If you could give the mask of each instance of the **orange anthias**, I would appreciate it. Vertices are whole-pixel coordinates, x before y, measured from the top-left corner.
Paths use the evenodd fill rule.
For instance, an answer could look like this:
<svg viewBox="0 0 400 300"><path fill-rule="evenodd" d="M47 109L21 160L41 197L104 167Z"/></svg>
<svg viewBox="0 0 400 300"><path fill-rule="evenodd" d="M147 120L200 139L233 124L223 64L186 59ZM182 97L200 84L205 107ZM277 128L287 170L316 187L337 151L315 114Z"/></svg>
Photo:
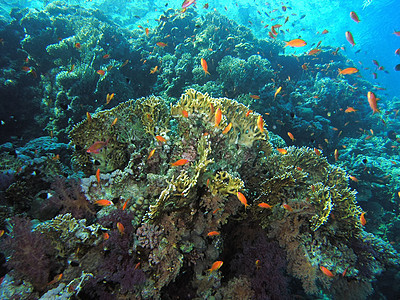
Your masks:
<svg viewBox="0 0 400 300"><path fill-rule="evenodd" d="M340 69L338 69L339 73L339 75L348 75L353 74L359 72L359 70L357 68L349 67L350 68L346 68L342 70Z"/></svg>
<svg viewBox="0 0 400 300"><path fill-rule="evenodd" d="M262 208L266 208L271 209L272 207L272 206L264 202L262 202L257 205Z"/></svg>
<svg viewBox="0 0 400 300"><path fill-rule="evenodd" d="M263 119L261 115L259 115L257 121L257 126L262 133L264 130L264 123Z"/></svg>
<svg viewBox="0 0 400 300"><path fill-rule="evenodd" d="M245 206L246 209L247 205L248 207L247 200L244 195L240 192L237 192L237 197L241 203Z"/></svg>
<svg viewBox="0 0 400 300"><path fill-rule="evenodd" d="M368 101L368 102L370 106L373 111L373 115L374 114L378 112L380 112L380 111L377 106L377 100L375 94L373 92L369 91L367 95Z"/></svg>
<svg viewBox="0 0 400 300"><path fill-rule="evenodd" d="M360 216L360 222L362 226L365 226L367 222L366 221L365 216L365 212L363 212Z"/></svg>
<svg viewBox="0 0 400 300"><path fill-rule="evenodd" d="M289 47L302 47L308 44L303 40L301 39L294 39L288 42L284 42L287 44L283 47L291 46Z"/></svg>
<svg viewBox="0 0 400 300"><path fill-rule="evenodd" d="M121 235L125 234L124 233L124 227L122 223L120 222L117 223L117 228Z"/></svg>
<svg viewBox="0 0 400 300"><path fill-rule="evenodd" d="M216 236L220 234L218 231L212 231L207 234L209 236Z"/></svg>
<svg viewBox="0 0 400 300"><path fill-rule="evenodd" d="M104 199L100 199L100 200L95 201L95 205L96 204L100 206L105 206L114 205L112 204L114 203L109 200Z"/></svg>
<svg viewBox="0 0 400 300"><path fill-rule="evenodd" d="M171 163L171 166L181 166L186 164L187 162L188 164L188 160L186 159L180 159L178 160L173 163Z"/></svg>
<svg viewBox="0 0 400 300"><path fill-rule="evenodd" d="M220 123L222 119L222 112L220 108L219 107L215 113L215 126L213 127L218 127L218 126Z"/></svg>
<svg viewBox="0 0 400 300"><path fill-rule="evenodd" d="M210 75L210 73L208 71L208 66L206 60L203 58L201 58L201 65L205 73L205 75Z"/></svg>
<svg viewBox="0 0 400 300"><path fill-rule="evenodd" d="M320 266L320 270L327 276L331 278L335 276L334 275L330 270L323 266Z"/></svg>
<svg viewBox="0 0 400 300"><path fill-rule="evenodd" d="M210 269L208 270L210 273L217 270L223 265L223 261L215 261L212 265Z"/></svg>

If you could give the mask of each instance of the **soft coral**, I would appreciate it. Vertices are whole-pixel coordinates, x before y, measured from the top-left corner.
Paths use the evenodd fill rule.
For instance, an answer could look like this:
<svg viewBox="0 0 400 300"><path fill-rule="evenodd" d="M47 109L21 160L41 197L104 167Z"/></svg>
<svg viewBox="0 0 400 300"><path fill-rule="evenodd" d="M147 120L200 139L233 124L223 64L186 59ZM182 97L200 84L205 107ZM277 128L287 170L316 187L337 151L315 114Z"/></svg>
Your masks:
<svg viewBox="0 0 400 300"><path fill-rule="evenodd" d="M11 256L8 262L8 266L15 270L18 276L32 283L32 284L37 290L41 290L45 288L49 280L50 273L55 267L53 256L54 250L49 240L39 232L31 231L30 219L19 217L15 217L12 219L13 225L13 236L8 238L3 247L7 250L11 250Z"/></svg>

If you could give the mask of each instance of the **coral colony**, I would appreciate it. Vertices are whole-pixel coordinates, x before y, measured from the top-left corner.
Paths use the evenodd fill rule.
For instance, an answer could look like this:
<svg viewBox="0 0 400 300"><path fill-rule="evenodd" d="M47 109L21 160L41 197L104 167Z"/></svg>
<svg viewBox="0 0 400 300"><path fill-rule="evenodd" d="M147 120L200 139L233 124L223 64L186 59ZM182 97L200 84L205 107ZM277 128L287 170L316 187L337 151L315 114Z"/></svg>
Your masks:
<svg viewBox="0 0 400 300"><path fill-rule="evenodd" d="M216 12L198 17L190 2L182 13L169 8L154 29L121 30L100 12L55 2L41 10L12 10L14 21L3 29L3 35L11 31L21 38L20 53L8 46L5 51L10 60L28 57L23 77L24 87L8 85L10 94L17 90L35 100L32 105L21 108L27 115L35 111L35 120L49 135L19 146L8 143L1 145L0 216L2 267L0 293L2 299L175 299L258 299L331 299L365 299L380 287L375 282L387 270L398 270L399 258L394 241L399 241L391 227L379 227L379 222L400 226L394 215L394 203L383 199L395 196L400 185L398 177L385 177L385 166L392 165L390 156L397 142L395 134L384 139L368 129L381 117L370 111L369 99L377 110L375 95L366 96L374 87L363 79L352 77L351 63L336 50L325 46L309 55L290 56L280 55L286 44L275 40L259 40L243 27ZM399 105L379 108L388 112L384 117L389 122ZM302 47L307 43L294 39L285 46ZM383 210L374 222L370 210ZM363 99L363 104L353 109L353 99ZM379 162L372 157L379 151ZM357 132L352 127L365 128Z"/></svg>

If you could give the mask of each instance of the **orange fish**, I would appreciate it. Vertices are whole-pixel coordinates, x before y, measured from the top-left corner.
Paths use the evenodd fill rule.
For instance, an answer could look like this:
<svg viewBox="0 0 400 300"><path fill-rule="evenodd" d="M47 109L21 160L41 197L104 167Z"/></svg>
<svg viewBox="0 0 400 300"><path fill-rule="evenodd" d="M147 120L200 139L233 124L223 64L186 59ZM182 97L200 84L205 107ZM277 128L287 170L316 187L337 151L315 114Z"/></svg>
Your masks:
<svg viewBox="0 0 400 300"><path fill-rule="evenodd" d="M182 114L185 118L189 118L187 117L189 116L187 111L186 110L182 110Z"/></svg>
<svg viewBox="0 0 400 300"><path fill-rule="evenodd" d="M272 206L264 202L262 202L257 205L262 208L266 208L271 209L272 207Z"/></svg>
<svg viewBox="0 0 400 300"><path fill-rule="evenodd" d="M75 42L75 48L79 50L81 49L81 45L78 41L76 44Z"/></svg>
<svg viewBox="0 0 400 300"><path fill-rule="evenodd" d="M348 269L348 266L342 273L343 278L346 274Z"/></svg>
<svg viewBox="0 0 400 300"><path fill-rule="evenodd" d="M96 178L99 185L100 183L100 169L97 169L96 174Z"/></svg>
<svg viewBox="0 0 400 300"><path fill-rule="evenodd" d="M149 28L145 28L145 33L147 37L149 34Z"/></svg>
<svg viewBox="0 0 400 300"><path fill-rule="evenodd" d="M327 34L329 31L325 29L320 33L323 34Z"/></svg>
<svg viewBox="0 0 400 300"><path fill-rule="evenodd" d="M188 164L188 160L186 159L180 159L178 160L173 163L171 163L171 166L182 166L186 164L187 162Z"/></svg>
<svg viewBox="0 0 400 300"><path fill-rule="evenodd" d="M108 93L106 97L106 104L109 104L110 102L114 97L115 93L110 94Z"/></svg>
<svg viewBox="0 0 400 300"><path fill-rule="evenodd" d="M335 149L334 151L334 155L335 161L338 161L339 154L338 149Z"/></svg>
<svg viewBox="0 0 400 300"><path fill-rule="evenodd" d="M348 42L353 46L355 45L354 39L352 34L350 33L352 32L346 31L345 35Z"/></svg>
<svg viewBox="0 0 400 300"><path fill-rule="evenodd" d="M125 210L127 206L127 204L130 199L127 199L124 203L122 207L122 210Z"/></svg>
<svg viewBox="0 0 400 300"><path fill-rule="evenodd" d="M100 206L106 206L113 205L113 202L109 200L104 199L100 199L100 200L95 201L95 205L96 204Z"/></svg>
<svg viewBox="0 0 400 300"><path fill-rule="evenodd" d="M123 62L125 63L122 63L121 67L123 67L129 63L129 60L128 59Z"/></svg>
<svg viewBox="0 0 400 300"><path fill-rule="evenodd" d="M320 150L318 148L314 148L314 153L315 151L316 155L320 156L321 154Z"/></svg>
<svg viewBox="0 0 400 300"><path fill-rule="evenodd" d="M215 113L215 126L213 127L218 127L219 123L220 124L222 117L222 112L220 108L219 107Z"/></svg>
<svg viewBox="0 0 400 300"><path fill-rule="evenodd" d="M203 58L201 58L201 65L205 73L205 75L210 75L210 73L208 71L208 66L206 60Z"/></svg>
<svg viewBox="0 0 400 300"><path fill-rule="evenodd" d="M150 70L150 74L154 74L154 73L158 72L158 66L156 66Z"/></svg>
<svg viewBox="0 0 400 300"><path fill-rule="evenodd" d="M319 49L313 49L309 51L308 54L308 55L312 56L313 55L319 54L318 53L322 51Z"/></svg>
<svg viewBox="0 0 400 300"><path fill-rule="evenodd" d="M108 240L109 238L109 234L106 232L103 233L103 238L104 240Z"/></svg>
<svg viewBox="0 0 400 300"><path fill-rule="evenodd" d="M358 182L358 179L354 176L350 175L349 177L352 181L357 182Z"/></svg>
<svg viewBox="0 0 400 300"><path fill-rule="evenodd" d="M110 126L114 126L118 120L118 118L115 118L111 124Z"/></svg>
<svg viewBox="0 0 400 300"><path fill-rule="evenodd" d="M157 42L156 45L160 47L165 47L168 45L166 43L162 42Z"/></svg>
<svg viewBox="0 0 400 300"><path fill-rule="evenodd" d="M247 117L251 114L250 113L254 112L252 110L248 110L246 113L246 117Z"/></svg>
<svg viewBox="0 0 400 300"><path fill-rule="evenodd" d="M281 92L282 88L283 87L279 87L276 91L274 95L274 99L275 99L277 95Z"/></svg>
<svg viewBox="0 0 400 300"><path fill-rule="evenodd" d="M101 76L104 76L105 75L105 71L103 70L99 70L95 72Z"/></svg>
<svg viewBox="0 0 400 300"><path fill-rule="evenodd" d="M332 278L333 277L334 277L333 273L328 269L326 267L322 266L320 266L320 270L327 276Z"/></svg>
<svg viewBox="0 0 400 300"><path fill-rule="evenodd" d="M217 270L223 265L223 261L215 261L212 265L210 269L208 270L210 273Z"/></svg>
<svg viewBox="0 0 400 300"><path fill-rule="evenodd" d="M106 142L100 141L95 142L94 144L89 147L86 151L88 153L99 154L101 150L107 146L109 139Z"/></svg>
<svg viewBox="0 0 400 300"><path fill-rule="evenodd" d="M233 126L231 122L230 122L222 132L222 134L226 134L231 130L232 126Z"/></svg>
<svg viewBox="0 0 400 300"><path fill-rule="evenodd" d="M360 222L362 226L365 226L366 225L365 212L363 212L360 216Z"/></svg>
<svg viewBox="0 0 400 300"><path fill-rule="evenodd" d="M257 126L262 133L264 130L264 123L263 119L261 115L259 115L257 121Z"/></svg>
<svg viewBox="0 0 400 300"><path fill-rule="evenodd" d="M400 31L395 31L392 33L396 35L396 36L400 36Z"/></svg>
<svg viewBox="0 0 400 300"><path fill-rule="evenodd" d="M287 154L288 151L286 149L280 148L275 149L280 153L284 155Z"/></svg>
<svg viewBox="0 0 400 300"><path fill-rule="evenodd" d="M244 195L240 192L237 192L237 197L242 204L245 205L245 209L248 205L247 202L247 200Z"/></svg>
<svg viewBox="0 0 400 300"><path fill-rule="evenodd" d="M151 150L147 158L148 161L154 154L156 150L156 148L155 148Z"/></svg>
<svg viewBox="0 0 400 300"><path fill-rule="evenodd" d="M165 143L167 140L163 137L159 135L156 135L155 138L160 142Z"/></svg>
<svg viewBox="0 0 400 300"><path fill-rule="evenodd" d="M110 54L105 54L104 56L103 54L103 59L108 59L110 56Z"/></svg>
<svg viewBox="0 0 400 300"><path fill-rule="evenodd" d="M117 225L118 230L122 236L124 233L124 229L125 229L122 223L120 222L118 222Z"/></svg>
<svg viewBox="0 0 400 300"><path fill-rule="evenodd" d="M60 274L55 276L53 280L48 283L48 285L51 285L61 280L61 279L63 275L62 273Z"/></svg>
<svg viewBox="0 0 400 300"><path fill-rule="evenodd" d="M216 236L221 234L217 231L212 231L207 234L209 236Z"/></svg>
<svg viewBox="0 0 400 300"><path fill-rule="evenodd" d="M346 75L353 74L359 72L359 70L357 68L349 67L350 68L346 68L342 70L340 69L338 69L339 75Z"/></svg>
<svg viewBox="0 0 400 300"><path fill-rule="evenodd" d="M345 113L357 112L355 111L358 111L352 107L347 107L347 110L346 108Z"/></svg>
<svg viewBox="0 0 400 300"><path fill-rule="evenodd" d="M291 206L287 204L282 204L283 208L290 212L294 211L293 210Z"/></svg>
<svg viewBox="0 0 400 300"><path fill-rule="evenodd" d="M252 93L250 96L251 98L256 100L260 99L260 96L256 95L252 95Z"/></svg>
<svg viewBox="0 0 400 300"><path fill-rule="evenodd" d="M373 114L377 113L377 112L379 113L380 111L377 106L377 100L375 94L373 92L369 91L367 95L368 101L369 104L372 110L373 110Z"/></svg>
<svg viewBox="0 0 400 300"><path fill-rule="evenodd" d="M290 132L287 133L290 139L291 139L294 143L295 139L292 133Z"/></svg>
<svg viewBox="0 0 400 300"><path fill-rule="evenodd" d="M351 19L357 23L361 22L360 21L357 14L353 11L351 11L350 14Z"/></svg>
<svg viewBox="0 0 400 300"><path fill-rule="evenodd" d="M284 42L287 44L283 47L291 46L289 47L302 47L308 44L303 40L301 39L294 39L288 42Z"/></svg>

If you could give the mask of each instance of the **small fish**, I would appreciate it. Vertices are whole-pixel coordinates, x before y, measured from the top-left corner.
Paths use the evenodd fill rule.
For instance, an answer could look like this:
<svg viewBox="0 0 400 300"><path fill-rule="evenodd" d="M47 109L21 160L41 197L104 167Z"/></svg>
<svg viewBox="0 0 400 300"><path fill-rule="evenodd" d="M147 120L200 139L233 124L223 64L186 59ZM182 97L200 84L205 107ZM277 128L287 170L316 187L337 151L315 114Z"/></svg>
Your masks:
<svg viewBox="0 0 400 300"><path fill-rule="evenodd" d="M160 47L165 47L168 45L166 43L162 42L157 42L156 45Z"/></svg>
<svg viewBox="0 0 400 300"><path fill-rule="evenodd" d="M256 100L260 99L260 96L256 95L254 95L250 94L250 96L251 98Z"/></svg>
<svg viewBox="0 0 400 300"><path fill-rule="evenodd" d="M356 112L357 110L352 107L347 107L345 111L345 113L347 113Z"/></svg>
<svg viewBox="0 0 400 300"><path fill-rule="evenodd" d="M348 268L348 266L342 273L342 277L344 277L346 275Z"/></svg>
<svg viewBox="0 0 400 300"><path fill-rule="evenodd" d="M111 124L110 126L112 127L113 126L117 123L118 119L119 118L115 118Z"/></svg>
<svg viewBox="0 0 400 300"><path fill-rule="evenodd" d="M207 2L203 7L204 9L208 9L209 8L209 4Z"/></svg>
<svg viewBox="0 0 400 300"><path fill-rule="evenodd" d="M156 135L155 138L160 142L165 143L167 140L163 137L159 135Z"/></svg>
<svg viewBox="0 0 400 300"><path fill-rule="evenodd" d="M288 211L291 212L293 211L292 207L288 204L282 204L282 207Z"/></svg>
<svg viewBox="0 0 400 300"><path fill-rule="evenodd" d="M360 21L358 15L353 11L351 11L350 14L351 19L357 23L361 22Z"/></svg>
<svg viewBox="0 0 400 300"><path fill-rule="evenodd" d="M320 270L327 276L331 278L334 277L333 273L328 269L326 267L322 266L320 266Z"/></svg>
<svg viewBox="0 0 400 300"><path fill-rule="evenodd" d="M145 33L148 38L149 35L149 28L145 28Z"/></svg>
<svg viewBox="0 0 400 300"><path fill-rule="evenodd" d="M115 93L110 94L108 93L106 97L106 105L110 103L110 101L114 98L115 94Z"/></svg>
<svg viewBox="0 0 400 300"><path fill-rule="evenodd" d="M216 236L221 234L217 231L212 231L208 233L207 236Z"/></svg>
<svg viewBox="0 0 400 300"><path fill-rule="evenodd" d="M99 70L95 72L101 76L104 76L105 75L105 71L103 70Z"/></svg>
<svg viewBox="0 0 400 300"><path fill-rule="evenodd" d="M350 175L349 177L352 181L356 182L360 181L354 176Z"/></svg>
<svg viewBox="0 0 400 300"><path fill-rule="evenodd" d="M172 163L171 162L171 166L182 166L186 164L187 162L188 164L188 160L186 159L180 159L176 161Z"/></svg>
<svg viewBox="0 0 400 300"><path fill-rule="evenodd" d="M290 132L287 133L289 137L292 141L293 143L295 140L294 135Z"/></svg>
<svg viewBox="0 0 400 300"><path fill-rule="evenodd" d="M321 155L321 151L317 148L314 148L314 153L315 151L316 155L320 156Z"/></svg>
<svg viewBox="0 0 400 300"><path fill-rule="evenodd" d="M128 58L127 60L124 61L124 63L121 63L123 64L119 67L121 68L128 64L129 62Z"/></svg>
<svg viewBox="0 0 400 300"><path fill-rule="evenodd" d="M214 271L218 270L223 264L223 261L215 261L212 265L210 269L208 270L211 274Z"/></svg>
<svg viewBox="0 0 400 300"><path fill-rule="evenodd" d="M256 269L259 269L260 267L261 262L260 261L258 258L255 262Z"/></svg>
<svg viewBox="0 0 400 300"><path fill-rule="evenodd" d="M339 75L346 75L353 74L358 72L360 71L356 68L348 67L350 68L346 68L342 70L340 69L338 69L339 73Z"/></svg>
<svg viewBox="0 0 400 300"><path fill-rule="evenodd" d="M125 228L124 227L122 223L120 222L117 223L117 228L121 235L125 234L124 233Z"/></svg>
<svg viewBox="0 0 400 300"><path fill-rule="evenodd" d="M338 161L339 155L338 149L335 149L334 151L334 155L335 161Z"/></svg>
<svg viewBox="0 0 400 300"><path fill-rule="evenodd" d="M76 45L74 45L76 49L80 50L81 49L81 45L78 41L77 43L74 44Z"/></svg>
<svg viewBox="0 0 400 300"><path fill-rule="evenodd" d="M266 208L271 209L272 207L272 206L264 202L262 202L257 205L262 208Z"/></svg>
<svg viewBox="0 0 400 300"><path fill-rule="evenodd" d="M189 115L187 111L186 110L182 110L182 115L186 118L188 118Z"/></svg>
<svg viewBox="0 0 400 300"><path fill-rule="evenodd" d="M158 66L156 66L150 70L150 74L154 74L154 73L158 72Z"/></svg>
<svg viewBox="0 0 400 300"><path fill-rule="evenodd" d="M151 150L147 158L148 161L154 154L156 150L156 148L155 148Z"/></svg>
<svg viewBox="0 0 400 300"><path fill-rule="evenodd" d="M107 59L110 58L110 54L105 54L104 56L103 54L103 59Z"/></svg>
<svg viewBox="0 0 400 300"><path fill-rule="evenodd" d="M378 112L379 113L380 111L377 106L377 100L375 94L373 92L369 91L367 94L368 102L370 106L373 111L373 115L374 114Z"/></svg>
<svg viewBox="0 0 400 300"><path fill-rule="evenodd" d="M246 209L247 205L248 207L247 200L244 195L240 192L237 192L237 197L241 203L245 206Z"/></svg>
<svg viewBox="0 0 400 300"><path fill-rule="evenodd" d="M101 150L107 146L109 141L109 138L106 142L100 141L95 142L94 144L89 147L86 151L88 153L99 154Z"/></svg>
<svg viewBox="0 0 400 300"><path fill-rule="evenodd" d="M103 238L104 240L108 240L109 238L109 234L106 232L103 233Z"/></svg>
<svg viewBox="0 0 400 300"><path fill-rule="evenodd" d="M400 31L395 31L392 33L396 35L396 36L400 36Z"/></svg>
<svg viewBox="0 0 400 300"><path fill-rule="evenodd" d="M397 64L394 68L395 71L400 71L400 64Z"/></svg>
<svg viewBox="0 0 400 300"><path fill-rule="evenodd" d="M58 282L59 281L60 281L63 275L62 273L57 275L56 275L53 280L48 283L47 285L51 285Z"/></svg>
<svg viewBox="0 0 400 300"><path fill-rule="evenodd" d="M214 127L218 127L218 126L220 123L222 119L222 112L220 108L218 108L215 113L215 123Z"/></svg>
<svg viewBox="0 0 400 300"><path fill-rule="evenodd" d="M96 174L96 178L99 185L100 183L100 169L97 169Z"/></svg>
<svg viewBox="0 0 400 300"><path fill-rule="evenodd" d="M350 31L346 31L345 35L348 42L353 46L355 45L354 39L353 36Z"/></svg>
<svg viewBox="0 0 400 300"><path fill-rule="evenodd" d="M0 237L2 237L4 235L5 231L6 230L0 230Z"/></svg>
<svg viewBox="0 0 400 300"><path fill-rule="evenodd" d="M395 49L395 55L400 55L400 49L399 47L396 51Z"/></svg>
<svg viewBox="0 0 400 300"><path fill-rule="evenodd" d="M101 200L98 200L94 202L96 205L103 206L108 206L113 205L113 202L109 200L103 199L99 199Z"/></svg>
<svg viewBox="0 0 400 300"><path fill-rule="evenodd" d="M210 75L210 73L208 71L208 66L206 60L203 58L201 58L201 65L205 73L205 75Z"/></svg>
<svg viewBox="0 0 400 300"><path fill-rule="evenodd" d="M363 212L360 216L360 222L362 226L365 226L367 222L366 221L365 216L365 212Z"/></svg>
<svg viewBox="0 0 400 300"><path fill-rule="evenodd" d="M257 121L257 125L258 129L262 132L264 131L264 123L263 119L261 115L259 115Z"/></svg>
<svg viewBox="0 0 400 300"><path fill-rule="evenodd" d="M122 207L122 210L125 210L127 206L128 201L132 198L128 198L130 199L127 199L124 203Z"/></svg>
<svg viewBox="0 0 400 300"><path fill-rule="evenodd" d="M281 92L282 88L283 87L279 87L276 91L274 95L274 99L275 99L277 95Z"/></svg>
<svg viewBox="0 0 400 300"><path fill-rule="evenodd" d="M309 55L311 55L309 56L315 55L321 52L321 50L319 49L313 49L309 51L308 54Z"/></svg>
<svg viewBox="0 0 400 300"><path fill-rule="evenodd" d="M247 111L245 116L247 117L251 114L250 113L254 112L251 110L249 110Z"/></svg>
<svg viewBox="0 0 400 300"><path fill-rule="evenodd" d="M222 134L227 134L232 128L233 124L230 122L222 132Z"/></svg>
<svg viewBox="0 0 400 300"><path fill-rule="evenodd" d="M291 46L289 47L302 47L307 45L307 44L304 40L300 39L294 39L288 42L284 42L287 44L283 47Z"/></svg>
<svg viewBox="0 0 400 300"><path fill-rule="evenodd" d="M288 151L286 149L280 148L275 149L281 154L285 155L285 153L286 155Z"/></svg>
<svg viewBox="0 0 400 300"><path fill-rule="evenodd" d="M327 34L329 31L325 29L320 33L323 34Z"/></svg>

